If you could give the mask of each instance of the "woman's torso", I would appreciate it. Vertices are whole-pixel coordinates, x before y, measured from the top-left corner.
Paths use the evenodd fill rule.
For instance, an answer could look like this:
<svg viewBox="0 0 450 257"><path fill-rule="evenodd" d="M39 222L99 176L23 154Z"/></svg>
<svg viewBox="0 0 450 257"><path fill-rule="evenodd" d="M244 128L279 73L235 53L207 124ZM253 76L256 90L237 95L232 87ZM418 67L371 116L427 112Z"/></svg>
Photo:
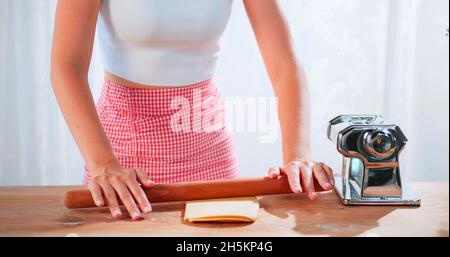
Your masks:
<svg viewBox="0 0 450 257"><path fill-rule="evenodd" d="M102 56L107 78L115 82L133 87L139 87L152 88L149 86L164 87L172 87L188 85L209 79L213 76L217 59L220 52L220 40L228 22L232 5L232 0L108 0L103 0L99 18L99 36Z"/></svg>

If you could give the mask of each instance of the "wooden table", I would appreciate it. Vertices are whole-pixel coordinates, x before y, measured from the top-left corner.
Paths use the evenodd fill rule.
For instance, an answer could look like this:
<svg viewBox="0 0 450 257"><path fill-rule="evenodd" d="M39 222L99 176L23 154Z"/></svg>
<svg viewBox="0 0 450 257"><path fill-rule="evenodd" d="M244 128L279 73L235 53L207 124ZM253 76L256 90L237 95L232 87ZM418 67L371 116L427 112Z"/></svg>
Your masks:
<svg viewBox="0 0 450 257"><path fill-rule="evenodd" d="M449 237L449 182L431 182L429 183L414 183L410 185L415 192L422 197L422 206L418 208L394 207L348 207L341 205L334 192L324 193L318 202L311 202L303 195L284 195L261 197L260 202L261 207L257 221L251 224L192 224L182 221L184 203L166 203L153 205L154 212L141 221L134 222L129 219L115 220L110 217L107 209L67 210L62 206L60 197L63 192L74 187L0 187L0 236L140 236L278 236L444 236Z"/></svg>

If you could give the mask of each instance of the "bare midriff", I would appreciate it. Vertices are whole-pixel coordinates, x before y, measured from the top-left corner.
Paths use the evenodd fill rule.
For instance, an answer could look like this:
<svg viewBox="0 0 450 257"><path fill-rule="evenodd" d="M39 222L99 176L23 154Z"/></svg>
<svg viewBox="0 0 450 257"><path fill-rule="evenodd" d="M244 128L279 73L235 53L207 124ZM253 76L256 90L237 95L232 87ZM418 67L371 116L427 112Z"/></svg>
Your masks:
<svg viewBox="0 0 450 257"><path fill-rule="evenodd" d="M178 88L181 86L163 86L147 85L134 82L125 79L115 75L105 70L105 79L117 84L131 88L145 89L152 90L164 89L173 88Z"/></svg>

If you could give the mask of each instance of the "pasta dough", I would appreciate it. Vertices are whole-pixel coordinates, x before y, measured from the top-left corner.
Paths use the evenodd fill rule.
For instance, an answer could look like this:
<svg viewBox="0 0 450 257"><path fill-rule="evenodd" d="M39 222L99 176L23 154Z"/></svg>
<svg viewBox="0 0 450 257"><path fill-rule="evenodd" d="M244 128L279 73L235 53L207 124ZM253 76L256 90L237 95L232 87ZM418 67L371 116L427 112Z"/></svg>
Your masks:
<svg viewBox="0 0 450 257"><path fill-rule="evenodd" d="M205 200L191 201L187 202L185 211L184 220L190 222L252 222L256 220L257 215L259 208L259 204L256 197L247 197L245 198L233 198L219 199Z"/></svg>

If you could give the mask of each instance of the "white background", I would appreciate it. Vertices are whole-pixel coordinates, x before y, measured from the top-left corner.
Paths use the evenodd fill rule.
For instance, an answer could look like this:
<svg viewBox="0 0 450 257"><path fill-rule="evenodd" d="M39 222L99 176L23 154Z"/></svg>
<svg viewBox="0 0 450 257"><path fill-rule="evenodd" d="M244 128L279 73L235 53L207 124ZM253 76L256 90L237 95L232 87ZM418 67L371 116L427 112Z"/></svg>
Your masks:
<svg viewBox="0 0 450 257"><path fill-rule="evenodd" d="M299 58L305 66L310 83L312 106L312 144L313 158L330 163L337 172L340 166L340 157L333 146L326 138L326 127L328 120L339 114L360 113L371 113L382 114L388 120L399 124L409 139L402 158L403 175L409 180L448 180L449 168L449 45L447 35L449 2L445 0L379 0L375 1L355 0L280 0L290 24ZM82 176L82 159L58 109L49 81L49 60L55 0L0 0L0 185L25 185L80 184ZM273 96L272 90L241 1L236 0L230 22L223 41L223 50L217 73L218 86L223 96ZM281 164L281 141L271 144L261 144L259 138L265 133L233 133L235 144L241 166L242 176L265 176L268 166ZM94 54L90 77L92 90L97 99L100 89L103 75L97 49Z"/></svg>

